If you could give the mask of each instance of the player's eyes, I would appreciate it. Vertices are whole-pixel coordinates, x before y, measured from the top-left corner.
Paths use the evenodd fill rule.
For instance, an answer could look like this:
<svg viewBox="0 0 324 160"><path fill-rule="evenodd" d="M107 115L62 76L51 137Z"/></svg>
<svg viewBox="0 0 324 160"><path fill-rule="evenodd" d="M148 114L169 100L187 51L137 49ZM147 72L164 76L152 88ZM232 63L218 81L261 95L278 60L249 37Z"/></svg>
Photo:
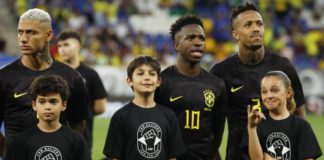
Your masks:
<svg viewBox="0 0 324 160"><path fill-rule="evenodd" d="M144 75L144 72L137 72L136 76L137 75Z"/></svg>

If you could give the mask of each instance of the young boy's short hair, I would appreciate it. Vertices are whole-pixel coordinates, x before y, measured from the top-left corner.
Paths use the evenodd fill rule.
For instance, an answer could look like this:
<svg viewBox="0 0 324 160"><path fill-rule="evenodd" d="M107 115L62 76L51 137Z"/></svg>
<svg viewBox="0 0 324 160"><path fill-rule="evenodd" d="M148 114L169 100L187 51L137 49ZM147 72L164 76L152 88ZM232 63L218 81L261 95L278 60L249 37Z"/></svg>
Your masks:
<svg viewBox="0 0 324 160"><path fill-rule="evenodd" d="M150 56L139 56L135 58L134 58L130 63L127 68L127 74L128 78L132 79L133 71L134 73L135 69L144 64L148 65L152 67L154 71L156 71L159 78L160 78L160 75L161 69L160 65L157 60Z"/></svg>
<svg viewBox="0 0 324 160"><path fill-rule="evenodd" d="M62 101L67 101L67 100L69 96L69 87L66 81L61 77L57 75L42 75L34 79L31 85L31 96L33 101L35 101L37 97L37 96L41 95L42 96L46 96L53 93L59 93L62 99Z"/></svg>

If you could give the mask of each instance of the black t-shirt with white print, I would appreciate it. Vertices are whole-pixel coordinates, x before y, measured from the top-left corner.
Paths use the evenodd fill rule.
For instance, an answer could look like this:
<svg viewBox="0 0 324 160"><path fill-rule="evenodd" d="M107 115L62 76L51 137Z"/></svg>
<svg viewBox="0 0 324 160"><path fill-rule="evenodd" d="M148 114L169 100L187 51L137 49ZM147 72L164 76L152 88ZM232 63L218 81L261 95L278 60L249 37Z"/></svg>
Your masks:
<svg viewBox="0 0 324 160"><path fill-rule="evenodd" d="M115 113L111 119L108 133L103 153L110 158L116 158L120 160L143 160L147 159L154 160L163 160L177 157L185 152L182 138L175 114L169 109L158 104L152 108L143 108L138 106L131 102L130 102Z"/></svg>
<svg viewBox="0 0 324 160"><path fill-rule="evenodd" d="M258 136L263 152L267 152L272 158L286 160L303 160L309 158L313 158L315 159L321 156L322 154L319 144L313 131L309 123L303 119L299 118L294 115L290 115L288 118L281 120L275 120L271 118L268 114L265 114L266 120L262 121L257 127Z"/></svg>
<svg viewBox="0 0 324 160"><path fill-rule="evenodd" d="M61 128L54 132L43 132L36 125L20 133L16 137L11 138L12 142L7 147L7 154L5 155L5 159L12 160L91 160L90 154L87 147L84 139L81 134L63 125L62 124Z"/></svg>

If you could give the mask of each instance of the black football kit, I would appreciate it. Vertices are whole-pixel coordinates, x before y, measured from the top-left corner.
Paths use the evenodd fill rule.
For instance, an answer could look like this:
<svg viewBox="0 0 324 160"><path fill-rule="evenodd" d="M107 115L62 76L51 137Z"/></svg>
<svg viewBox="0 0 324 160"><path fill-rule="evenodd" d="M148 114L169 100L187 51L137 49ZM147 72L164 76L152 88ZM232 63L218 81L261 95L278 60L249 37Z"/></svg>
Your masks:
<svg viewBox="0 0 324 160"><path fill-rule="evenodd" d="M262 62L256 65L246 65L241 62L237 54L233 55L224 61L213 66L210 73L219 77L225 82L228 100L226 109L227 113L228 133L229 131L226 155L226 160L242 160L249 159L248 152L248 148L240 146L243 136L247 131L247 106L250 105L254 107L262 108L262 104L260 96L260 83L261 79L268 71L279 70L287 74L291 81L297 107L302 106L305 102L301 84L295 69L288 59L266 51L265 56Z"/></svg>
<svg viewBox="0 0 324 160"><path fill-rule="evenodd" d="M213 154L218 151L222 138L224 128L225 118L224 108L226 105L226 94L224 82L220 79L210 74L202 68L199 75L194 77L183 76L177 69L175 65L172 65L165 69L161 74L162 80L162 85L156 90L155 100L171 109L175 112L178 119L184 141L187 151L186 155L178 159L193 160L207 160L212 159Z"/></svg>
<svg viewBox="0 0 324 160"><path fill-rule="evenodd" d="M4 121L6 138L9 138L37 123L37 119L36 112L32 108L32 101L30 93L30 85L35 78L41 75L45 75L52 74L60 76L67 81L70 91L70 96L68 100L66 111L62 112L60 119L61 124L66 124L69 122L79 122L86 119L88 108L88 96L85 85L80 74L68 66L64 64L54 60L52 65L48 68L42 71L33 71L22 65L20 58L14 62L6 66L0 70L0 121Z"/></svg>

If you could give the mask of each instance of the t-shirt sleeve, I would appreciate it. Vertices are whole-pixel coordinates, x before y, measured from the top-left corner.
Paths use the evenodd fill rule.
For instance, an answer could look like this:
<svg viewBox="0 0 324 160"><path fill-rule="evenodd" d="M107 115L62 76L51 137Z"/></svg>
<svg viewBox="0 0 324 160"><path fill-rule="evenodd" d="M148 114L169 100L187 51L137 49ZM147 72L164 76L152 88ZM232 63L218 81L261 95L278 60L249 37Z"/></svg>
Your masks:
<svg viewBox="0 0 324 160"><path fill-rule="evenodd" d="M118 113L120 112L116 112L113 116L110 122L109 129L107 135L103 152L107 157L111 158L115 158L120 159L122 155L122 151L124 147L123 144L124 144L123 139L126 137L123 137L123 130L124 126L122 122L122 117Z"/></svg>
<svg viewBox="0 0 324 160"><path fill-rule="evenodd" d="M86 119L87 117L89 102L89 96L84 83L81 77L82 76L78 76L73 79L70 98L69 99L67 108L68 120L70 122L79 122Z"/></svg>
<svg viewBox="0 0 324 160"><path fill-rule="evenodd" d="M319 144L313 131L309 123L308 122L303 120L304 123L303 124L299 130L299 135L297 141L297 152L299 159L315 158L313 159L315 159L321 156L322 154Z"/></svg>
<svg viewBox="0 0 324 160"><path fill-rule="evenodd" d="M288 59L285 59L284 65L285 63L286 65L286 70L284 71L288 76L292 84L292 86L294 93L294 98L296 103L296 107L299 107L305 104L305 100L303 91L301 82L298 75L296 70L292 64L290 63Z"/></svg>
<svg viewBox="0 0 324 160"><path fill-rule="evenodd" d="M171 117L170 120L170 126L171 130L168 135L168 147L169 153L168 158L173 158L178 157L186 152L182 136L179 126L178 121L176 115L172 112L170 112Z"/></svg>
<svg viewBox="0 0 324 160"><path fill-rule="evenodd" d="M107 97L107 93L104 87L103 83L101 79L96 71L94 71L91 77L92 79L93 84L92 85L93 89L92 87L92 92L90 93L93 98L93 99L97 99L106 98Z"/></svg>

